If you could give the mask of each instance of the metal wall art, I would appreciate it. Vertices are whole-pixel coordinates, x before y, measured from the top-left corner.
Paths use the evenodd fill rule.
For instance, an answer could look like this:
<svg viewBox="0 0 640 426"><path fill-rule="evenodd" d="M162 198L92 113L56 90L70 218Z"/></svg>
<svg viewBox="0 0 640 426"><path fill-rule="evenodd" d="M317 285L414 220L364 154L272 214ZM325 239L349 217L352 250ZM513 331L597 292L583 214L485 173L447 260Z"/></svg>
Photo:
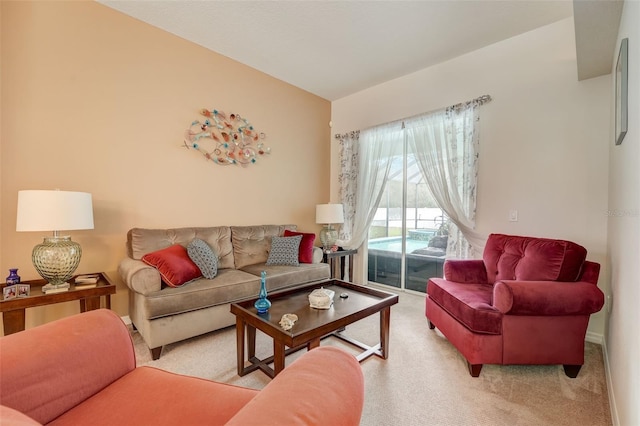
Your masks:
<svg viewBox="0 0 640 426"><path fill-rule="evenodd" d="M204 121L197 120L193 121L185 133L184 146L189 149L194 149L198 151L208 160L221 165L236 165L247 166L257 162L258 157L270 154L270 148L264 145L265 133L257 132L249 122L238 114L226 114L222 111L216 110L201 109L200 114L205 117Z"/></svg>

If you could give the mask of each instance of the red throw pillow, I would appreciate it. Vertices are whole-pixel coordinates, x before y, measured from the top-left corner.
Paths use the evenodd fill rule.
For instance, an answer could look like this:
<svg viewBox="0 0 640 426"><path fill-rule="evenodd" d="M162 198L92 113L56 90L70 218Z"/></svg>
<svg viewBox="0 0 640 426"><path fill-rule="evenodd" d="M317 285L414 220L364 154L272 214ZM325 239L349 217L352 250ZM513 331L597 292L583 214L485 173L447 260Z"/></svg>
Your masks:
<svg viewBox="0 0 640 426"><path fill-rule="evenodd" d="M286 230L285 229L284 234L285 237L302 235L302 239L299 248L299 255L298 255L300 263L313 263L313 253L314 243L316 235L313 233L305 233Z"/></svg>
<svg viewBox="0 0 640 426"><path fill-rule="evenodd" d="M147 264L158 269L164 282L171 287L178 287L190 281L202 276L201 270L198 267L189 257L186 248L178 244L144 255L141 260Z"/></svg>

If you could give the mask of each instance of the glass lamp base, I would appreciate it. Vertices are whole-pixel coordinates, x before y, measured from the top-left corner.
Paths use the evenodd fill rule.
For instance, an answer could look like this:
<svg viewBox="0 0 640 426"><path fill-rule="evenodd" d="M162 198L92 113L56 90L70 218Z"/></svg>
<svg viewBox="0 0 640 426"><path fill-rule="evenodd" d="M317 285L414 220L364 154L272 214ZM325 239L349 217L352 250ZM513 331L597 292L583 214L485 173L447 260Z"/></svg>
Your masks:
<svg viewBox="0 0 640 426"><path fill-rule="evenodd" d="M49 289L68 288L69 284L67 282L73 275L79 264L82 252L80 245L72 241L69 236L65 236L59 237L45 237L43 243L35 246L32 253L32 259L34 267L41 277L45 279L49 284L42 288L44 292L49 285Z"/></svg>
<svg viewBox="0 0 640 426"><path fill-rule="evenodd" d="M338 231L331 226L333 225L325 225L320 232L319 236L322 245L325 252L331 249L332 246L335 245L338 237Z"/></svg>

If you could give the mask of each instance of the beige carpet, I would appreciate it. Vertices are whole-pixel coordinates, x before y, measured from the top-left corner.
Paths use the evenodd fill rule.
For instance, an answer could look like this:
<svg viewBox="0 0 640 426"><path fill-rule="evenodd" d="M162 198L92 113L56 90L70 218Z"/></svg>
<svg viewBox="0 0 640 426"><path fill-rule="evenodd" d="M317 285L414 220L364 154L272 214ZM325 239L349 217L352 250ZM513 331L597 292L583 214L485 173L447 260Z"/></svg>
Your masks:
<svg viewBox="0 0 640 426"><path fill-rule="evenodd" d="M424 314L424 297L409 294L400 294L400 303L392 307L391 324L390 356L386 361L374 356L362 362L366 388L362 425L537 425L611 425L601 346L586 342L585 364L576 379L566 377L561 366L501 366L485 365L479 378L470 377L464 360L451 344L440 334L429 329ZM257 371L243 377L236 375L235 329L232 327L164 347L162 358L152 362L149 352L137 332L133 333L138 365L148 365L175 372L258 389L264 387L270 380L263 372ZM370 345L377 342L379 316L375 315L348 327L347 334ZM271 354L271 342L258 332L257 351L260 358ZM336 345L356 354L354 348L335 338L323 340L323 345ZM301 355L302 351L287 357L287 364Z"/></svg>

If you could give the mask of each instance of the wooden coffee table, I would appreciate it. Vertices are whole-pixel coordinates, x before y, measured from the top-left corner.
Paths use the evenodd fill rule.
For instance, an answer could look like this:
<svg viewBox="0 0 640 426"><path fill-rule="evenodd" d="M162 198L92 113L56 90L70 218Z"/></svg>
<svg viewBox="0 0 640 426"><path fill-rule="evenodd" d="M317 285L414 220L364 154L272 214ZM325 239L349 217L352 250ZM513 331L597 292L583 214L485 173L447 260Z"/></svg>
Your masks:
<svg viewBox="0 0 640 426"><path fill-rule="evenodd" d="M332 336L337 337L364 350L357 358L360 361L372 355L376 355L384 359L388 358L390 313L391 306L398 302L398 295L391 293L337 280L331 280L284 291L271 293L268 297L272 305L266 314L258 315L254 305L255 299L247 300L231 304L231 312L236 315L237 353L238 375L242 376L258 369L273 378L285 368L285 355L306 347L309 350L319 346L322 338ZM376 313L380 313L380 343L371 347L348 337L341 332L346 326ZM333 306L329 310L316 309L309 306L308 295L315 289L322 287L335 291ZM255 355L256 329L273 338L273 356L259 360ZM291 330L284 331L279 324L280 319L287 313L297 314L298 319ZM340 293L347 293L349 298L341 299ZM245 359L245 334L247 346ZM270 362L274 364L273 368L269 367ZM245 366L247 360L251 365Z"/></svg>

